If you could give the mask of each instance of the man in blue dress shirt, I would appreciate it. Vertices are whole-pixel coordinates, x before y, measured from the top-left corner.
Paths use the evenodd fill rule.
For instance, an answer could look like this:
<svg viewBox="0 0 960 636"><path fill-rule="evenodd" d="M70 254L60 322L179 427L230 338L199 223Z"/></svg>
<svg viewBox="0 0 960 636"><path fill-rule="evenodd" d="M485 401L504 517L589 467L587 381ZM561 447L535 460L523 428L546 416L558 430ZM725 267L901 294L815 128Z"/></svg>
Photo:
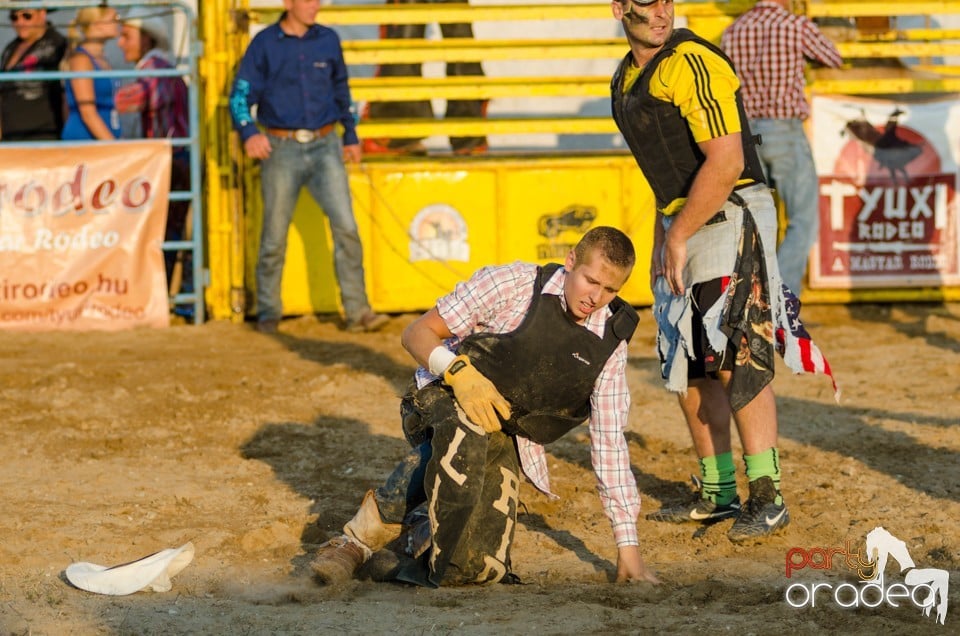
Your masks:
<svg viewBox="0 0 960 636"><path fill-rule="evenodd" d="M363 332L376 331L389 321L388 317L371 311L365 289L362 247L354 217L345 162L359 162L362 156L351 106L347 72L339 37L333 30L315 23L320 0L284 0L285 11L278 22L265 28L253 38L240 63L230 96L230 111L248 156L260 160L264 215L256 274L257 296L257 329L264 333L275 333L282 317L281 283L288 232L301 187L305 186L328 217L334 244L334 264L348 331ZM343 141L337 136L335 126L338 122L343 127ZM257 107L256 123L250 112L253 106Z"/></svg>

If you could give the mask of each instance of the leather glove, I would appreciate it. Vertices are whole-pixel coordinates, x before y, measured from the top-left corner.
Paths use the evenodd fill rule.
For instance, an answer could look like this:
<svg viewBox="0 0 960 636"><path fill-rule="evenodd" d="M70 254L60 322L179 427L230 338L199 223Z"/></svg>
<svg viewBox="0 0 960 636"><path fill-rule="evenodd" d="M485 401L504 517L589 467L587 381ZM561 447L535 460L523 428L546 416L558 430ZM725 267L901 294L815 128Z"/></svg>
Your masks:
<svg viewBox="0 0 960 636"><path fill-rule="evenodd" d="M499 392L490 380L476 370L466 355L460 355L448 366L444 373L444 382L452 388L457 401L466 414L470 421L482 427L485 432L490 433L502 429L497 413L505 419L509 419L511 412L509 403Z"/></svg>

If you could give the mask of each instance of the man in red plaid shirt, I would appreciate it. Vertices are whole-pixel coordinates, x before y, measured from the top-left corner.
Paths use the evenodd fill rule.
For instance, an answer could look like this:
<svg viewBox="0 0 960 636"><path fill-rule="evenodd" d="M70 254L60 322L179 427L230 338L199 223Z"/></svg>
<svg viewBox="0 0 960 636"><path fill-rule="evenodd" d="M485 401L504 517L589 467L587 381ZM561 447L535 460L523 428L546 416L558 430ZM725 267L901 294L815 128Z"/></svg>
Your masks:
<svg viewBox="0 0 960 636"><path fill-rule="evenodd" d="M118 90L115 100L118 111L125 113L139 113L141 121L141 135L146 138L161 138L168 137L183 138L189 136L188 110L188 88L181 77L160 77L145 75ZM169 39L162 9L133 8L122 19L122 30L118 45L124 54L126 61L135 63L138 70L172 69L174 65L168 56ZM185 154L185 148L178 148L175 155Z"/></svg>
<svg viewBox="0 0 960 636"><path fill-rule="evenodd" d="M777 190L785 205L788 221L785 237L778 250L778 259L784 284L799 297L809 252L816 239L818 224L818 192L815 165L802 122L809 116L809 106L806 100L804 70L808 60L834 68L841 66L842 58L834 45L807 17L790 13L790 0L760 0L754 7L739 17L722 35L721 46L733 63L741 82L742 97L752 132L761 135L762 142L757 148L769 184Z"/></svg>

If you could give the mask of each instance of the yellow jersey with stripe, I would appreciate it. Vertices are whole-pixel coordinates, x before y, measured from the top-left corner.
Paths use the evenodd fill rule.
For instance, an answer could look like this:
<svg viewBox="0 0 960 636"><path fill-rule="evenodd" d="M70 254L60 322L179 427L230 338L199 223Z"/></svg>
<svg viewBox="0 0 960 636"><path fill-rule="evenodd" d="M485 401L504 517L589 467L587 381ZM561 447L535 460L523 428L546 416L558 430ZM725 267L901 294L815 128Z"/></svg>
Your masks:
<svg viewBox="0 0 960 636"><path fill-rule="evenodd" d="M686 29L678 29L660 52L644 68L634 67L632 55L628 54L615 75L611 88L614 105L614 117L658 198L658 209L669 216L682 208L689 185L703 158L696 144L735 133L744 133L745 170L737 185L764 181L739 95L740 83L731 65L722 52ZM665 174L659 163L665 158L644 161L644 155L662 153L676 162L671 175ZM663 184L672 177L686 181L685 187L668 187ZM661 148L650 135L660 135ZM660 179L654 178L652 172L660 172ZM651 99L662 106L651 105Z"/></svg>

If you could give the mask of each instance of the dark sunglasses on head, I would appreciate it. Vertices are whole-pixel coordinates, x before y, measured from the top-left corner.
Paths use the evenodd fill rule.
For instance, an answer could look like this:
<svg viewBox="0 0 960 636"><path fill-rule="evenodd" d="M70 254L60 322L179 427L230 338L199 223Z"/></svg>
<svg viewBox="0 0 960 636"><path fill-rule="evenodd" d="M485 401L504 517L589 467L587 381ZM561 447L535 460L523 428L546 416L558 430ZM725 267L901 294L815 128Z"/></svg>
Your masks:
<svg viewBox="0 0 960 636"><path fill-rule="evenodd" d="M31 11L11 10L9 13L9 18L11 23L15 23L20 19L27 21L31 20L35 14Z"/></svg>

